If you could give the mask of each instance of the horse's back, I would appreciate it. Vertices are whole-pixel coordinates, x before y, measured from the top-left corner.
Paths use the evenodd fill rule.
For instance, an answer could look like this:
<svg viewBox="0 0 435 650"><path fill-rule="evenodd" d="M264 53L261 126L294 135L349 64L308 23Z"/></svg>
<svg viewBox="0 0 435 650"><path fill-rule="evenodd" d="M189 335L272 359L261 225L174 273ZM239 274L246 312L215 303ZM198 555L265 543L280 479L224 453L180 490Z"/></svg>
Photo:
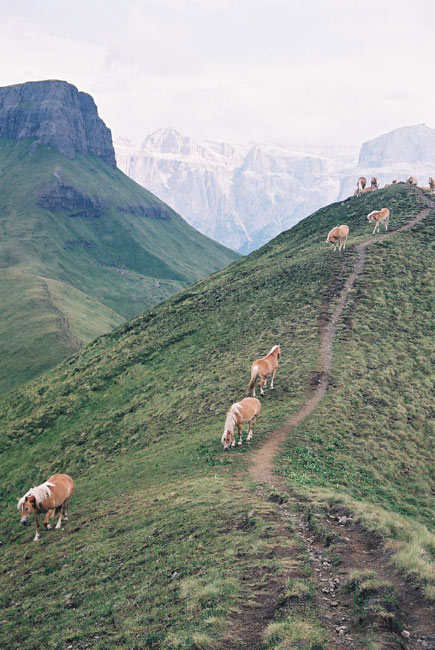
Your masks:
<svg viewBox="0 0 435 650"><path fill-rule="evenodd" d="M349 227L345 224L338 226L338 236L342 237L346 237L349 233Z"/></svg>
<svg viewBox="0 0 435 650"><path fill-rule="evenodd" d="M73 493L74 489L74 483L72 479L69 475L65 474L55 474L50 477L47 482L53 484L50 489L55 499L56 503L61 503L67 499L70 498Z"/></svg>
<svg viewBox="0 0 435 650"><path fill-rule="evenodd" d="M261 405L260 401L256 398L252 397L247 397L240 401L241 406L242 404L242 409L245 416L250 418L254 415L259 415L261 409Z"/></svg>

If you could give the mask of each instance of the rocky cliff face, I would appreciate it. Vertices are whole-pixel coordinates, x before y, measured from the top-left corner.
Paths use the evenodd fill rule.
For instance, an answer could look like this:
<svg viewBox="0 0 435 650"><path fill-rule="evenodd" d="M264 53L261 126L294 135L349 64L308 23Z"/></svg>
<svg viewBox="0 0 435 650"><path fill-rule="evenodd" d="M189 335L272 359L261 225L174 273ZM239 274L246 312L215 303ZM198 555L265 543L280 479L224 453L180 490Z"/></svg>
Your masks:
<svg viewBox="0 0 435 650"><path fill-rule="evenodd" d="M13 139L36 138L35 143L42 143L55 148L71 160L77 152L85 155L92 152L111 167L116 167L115 153L113 147L111 133L99 116L95 103L90 95L78 91L76 87L64 81L48 81L32 82L0 88L0 136Z"/></svg>
<svg viewBox="0 0 435 650"><path fill-rule="evenodd" d="M188 137L169 128L158 130L147 137L139 150L124 140L116 144L118 164L125 173L170 205L198 230L218 241L242 253L250 252L320 207L334 201L338 195L340 180L337 169L356 157L356 153L306 151L302 152L292 151L277 145L243 145Z"/></svg>
<svg viewBox="0 0 435 650"><path fill-rule="evenodd" d="M432 129L425 125L417 125L399 128L375 138L362 144L359 159L359 165L380 166L392 165L403 162L408 163L433 163L435 160L435 129Z"/></svg>

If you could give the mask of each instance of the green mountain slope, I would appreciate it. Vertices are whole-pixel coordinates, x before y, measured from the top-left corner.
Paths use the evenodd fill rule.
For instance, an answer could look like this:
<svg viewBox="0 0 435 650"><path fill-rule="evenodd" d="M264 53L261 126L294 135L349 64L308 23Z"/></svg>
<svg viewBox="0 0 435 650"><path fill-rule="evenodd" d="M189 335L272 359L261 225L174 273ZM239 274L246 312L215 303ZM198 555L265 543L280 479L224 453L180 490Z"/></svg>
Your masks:
<svg viewBox="0 0 435 650"><path fill-rule="evenodd" d="M2 308L1 339L0 391L7 390L66 357L96 336L203 276L235 259L237 255L198 233L167 206L116 169L110 167L95 156L77 154L72 161L47 146L40 145L29 155L30 139L18 141L0 138L0 273L2 277ZM56 307L34 288L41 285L42 278L58 281ZM9 326L14 324L5 318L19 319L20 327L11 331ZM11 282L12 274L18 274L19 282ZM49 336L41 346L41 338L45 333ZM89 298L93 308L85 307ZM27 354L33 348L33 357ZM32 339L35 331L38 339Z"/></svg>
<svg viewBox="0 0 435 650"><path fill-rule="evenodd" d="M277 510L255 492L246 470L252 452L305 402L318 378L317 360L319 319L328 317L355 259L354 243L368 239L367 213L383 204L391 207L391 229L406 223L425 206L423 195L411 187L400 185L324 208L254 253L171 298L102 337L37 380L4 396L0 401L2 504L4 510L0 530L5 565L1 617L5 644L30 649L36 643L54 647L216 648L281 647L270 628L261 646L261 628L252 644L245 634L247 621L279 618L280 607L264 612L263 604L276 598L283 608L291 599L291 640L305 648L327 647L317 601L308 599L313 587L306 550L291 530L279 528ZM374 509L395 520L395 529L373 523L400 548L407 549L400 532L418 531L421 541L403 567L430 594L431 510L430 440L428 426L431 391L426 370L433 340L428 335L429 292L433 281L427 268L435 212L411 229L368 247L365 271L357 280L337 332L330 390L321 405L290 437L278 461L279 472L305 496L352 503L370 515ZM267 353L274 343L281 344L282 356L274 391L267 391L252 443L224 455L219 441L228 406L244 396L252 360ZM67 471L78 481L70 510L71 519L63 531L43 532L41 544L32 544L33 531L20 528L14 498L55 471ZM350 224L347 252L339 255L323 242L329 230L338 223ZM280 575L294 576L281 593L275 594ZM296 589L309 595L296 602L291 595Z"/></svg>

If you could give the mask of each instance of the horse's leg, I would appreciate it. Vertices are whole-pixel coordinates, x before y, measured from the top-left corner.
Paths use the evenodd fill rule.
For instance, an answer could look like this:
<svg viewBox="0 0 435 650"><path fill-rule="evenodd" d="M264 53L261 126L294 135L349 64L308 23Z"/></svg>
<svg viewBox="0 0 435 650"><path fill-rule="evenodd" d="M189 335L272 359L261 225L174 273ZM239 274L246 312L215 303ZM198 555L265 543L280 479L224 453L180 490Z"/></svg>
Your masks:
<svg viewBox="0 0 435 650"><path fill-rule="evenodd" d="M61 526L62 517L63 513L62 506L60 506L60 507L56 509L56 515L59 514L59 518L57 522L55 528L60 530Z"/></svg>
<svg viewBox="0 0 435 650"><path fill-rule="evenodd" d="M376 231L378 227L379 223L377 220L374 228L373 234L375 234Z"/></svg>
<svg viewBox="0 0 435 650"><path fill-rule="evenodd" d="M253 425L255 424L257 417L258 416L254 415L249 422L249 428L248 432L247 441L249 441L252 439L253 435Z"/></svg>
<svg viewBox="0 0 435 650"><path fill-rule="evenodd" d="M236 426L238 426L238 434L239 436L238 445L242 445L242 424L240 423Z"/></svg>
<svg viewBox="0 0 435 650"><path fill-rule="evenodd" d="M64 520L67 521L68 519L68 512L69 498L65 500L62 506L63 516Z"/></svg>
<svg viewBox="0 0 435 650"><path fill-rule="evenodd" d="M40 537L39 532L39 512L38 514L35 510L34 513L34 514L36 530L35 536L33 541L38 541Z"/></svg>
<svg viewBox="0 0 435 650"><path fill-rule="evenodd" d="M51 529L53 527L49 522L50 519L53 514L53 509L49 509L47 512L43 522L43 524L47 529Z"/></svg>
<svg viewBox="0 0 435 650"><path fill-rule="evenodd" d="M264 396L264 392L263 387L264 380L263 377L260 377L259 386L260 390L260 394L263 396Z"/></svg>
<svg viewBox="0 0 435 650"><path fill-rule="evenodd" d="M273 389L274 387L274 380L277 369L276 367L272 372L271 384L270 388Z"/></svg>

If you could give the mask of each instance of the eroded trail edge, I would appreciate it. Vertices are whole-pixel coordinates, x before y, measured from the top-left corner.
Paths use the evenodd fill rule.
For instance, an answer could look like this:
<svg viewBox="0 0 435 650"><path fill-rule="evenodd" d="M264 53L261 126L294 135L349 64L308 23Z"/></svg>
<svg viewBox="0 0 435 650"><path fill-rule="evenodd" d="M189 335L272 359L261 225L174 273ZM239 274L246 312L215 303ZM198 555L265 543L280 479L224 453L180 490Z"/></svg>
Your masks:
<svg viewBox="0 0 435 650"><path fill-rule="evenodd" d="M319 381L310 398L281 426L270 434L264 444L253 455L249 471L251 478L260 486L260 491L267 499L267 490L272 487L288 494L296 505L303 506L304 498L298 497L274 471L274 460L280 447L293 428L313 412L326 394L329 386L333 361L333 346L337 328L349 295L358 277L364 270L367 247L390 238L398 233L408 230L421 221L435 208L435 203L421 191L417 190L420 197L427 206L405 224L395 230L370 238L354 247L356 255L351 272L346 279L328 320L327 316L330 300L325 300L320 317L319 337L320 341L317 366ZM430 605L412 585L391 566L390 559L391 552L386 550L381 540L367 533L358 523L353 523L351 515L338 507L326 523L338 543L342 545L343 563L341 573L354 569L371 569L391 582L396 589L400 620L411 636L398 636L398 631L380 631L378 640L383 648L403 648L405 643L408 649L435 647L435 637L430 634L431 620ZM336 598L342 577L326 560L327 545L313 534L304 517L297 509L281 504L278 509L282 524L289 522L306 548L313 565L313 578L316 585L316 601L322 622L328 633L333 647L366 648L362 631L349 613L350 603ZM262 640L258 637L255 642L251 637L251 648L262 648ZM344 262L339 275L345 272L346 262ZM348 525L340 525L344 518Z"/></svg>

